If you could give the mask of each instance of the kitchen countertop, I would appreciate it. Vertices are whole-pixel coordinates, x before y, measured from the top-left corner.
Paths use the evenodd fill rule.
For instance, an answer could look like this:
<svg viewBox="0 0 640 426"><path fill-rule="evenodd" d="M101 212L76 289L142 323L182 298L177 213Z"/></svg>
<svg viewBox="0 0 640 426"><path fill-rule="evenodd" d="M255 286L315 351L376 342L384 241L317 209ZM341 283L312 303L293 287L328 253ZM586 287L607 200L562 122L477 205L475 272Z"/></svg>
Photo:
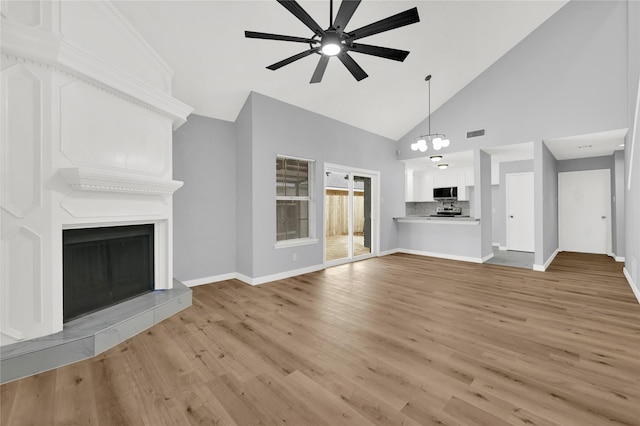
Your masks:
<svg viewBox="0 0 640 426"><path fill-rule="evenodd" d="M402 223L420 223L443 224L477 225L479 223L480 219L470 217L466 216L450 217L443 217L421 216L406 216L402 217L393 217L394 221Z"/></svg>

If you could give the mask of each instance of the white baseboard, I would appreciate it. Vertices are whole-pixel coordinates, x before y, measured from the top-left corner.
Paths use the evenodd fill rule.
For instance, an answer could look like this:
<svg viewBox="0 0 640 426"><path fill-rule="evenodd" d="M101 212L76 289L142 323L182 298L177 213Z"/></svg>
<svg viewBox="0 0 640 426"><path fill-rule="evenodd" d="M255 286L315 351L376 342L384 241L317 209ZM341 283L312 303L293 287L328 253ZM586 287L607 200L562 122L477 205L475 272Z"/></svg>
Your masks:
<svg viewBox="0 0 640 426"><path fill-rule="evenodd" d="M554 252L547 260L543 265L535 264L533 266L533 270L536 271L544 272L549 266L555 258L560 251L561 250L557 249Z"/></svg>
<svg viewBox="0 0 640 426"><path fill-rule="evenodd" d="M506 251L509 249L505 246L501 246L500 244L499 249L501 251Z"/></svg>
<svg viewBox="0 0 640 426"><path fill-rule="evenodd" d="M486 256L481 259L481 263L484 263L494 257L494 255L495 254L491 253L490 254Z"/></svg>
<svg viewBox="0 0 640 426"><path fill-rule="evenodd" d="M499 247L500 245L500 244L495 242L491 244L493 245L491 246L495 247Z"/></svg>
<svg viewBox="0 0 640 426"><path fill-rule="evenodd" d="M633 280L626 267L623 267L623 272L638 302L639 304L640 302L640 289L634 284Z"/></svg>
<svg viewBox="0 0 640 426"><path fill-rule="evenodd" d="M223 281L237 278L237 273L229 273L207 277L184 281L180 281L188 287L192 287L211 283Z"/></svg>
<svg viewBox="0 0 640 426"><path fill-rule="evenodd" d="M388 250L379 252L377 255L378 257L390 255L395 254L400 252L400 250L398 249L391 249L393 250Z"/></svg>
<svg viewBox="0 0 640 426"><path fill-rule="evenodd" d="M623 256L615 256L614 254L614 258L616 262L625 262L625 257Z"/></svg>
<svg viewBox="0 0 640 426"><path fill-rule="evenodd" d="M407 249L398 249L397 252L408 254L411 254L423 256L440 258L452 260L465 261L475 263L482 263L484 262L483 258L479 258L464 256L454 255L441 253L429 252L417 250ZM493 256L493 254L490 255Z"/></svg>
<svg viewBox="0 0 640 426"><path fill-rule="evenodd" d="M236 279L245 283L253 286L291 277L317 271L325 268L324 265L316 265L314 266L287 271L280 273L261 277L253 278L247 276L236 272L190 280L182 281L186 286L191 287L233 279Z"/></svg>

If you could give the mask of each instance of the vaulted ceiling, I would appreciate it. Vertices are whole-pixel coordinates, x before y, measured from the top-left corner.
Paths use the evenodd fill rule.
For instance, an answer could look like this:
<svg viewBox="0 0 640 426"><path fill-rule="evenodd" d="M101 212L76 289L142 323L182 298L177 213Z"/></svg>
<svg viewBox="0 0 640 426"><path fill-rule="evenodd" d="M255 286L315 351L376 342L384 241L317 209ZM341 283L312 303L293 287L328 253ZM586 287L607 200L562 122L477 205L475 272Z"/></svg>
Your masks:
<svg viewBox="0 0 640 426"><path fill-rule="evenodd" d="M174 70L173 95L194 108L197 114L234 122L249 93L255 91L392 139L399 139L427 116L427 86L424 77L431 73L431 110L434 111L557 11L567 1L483 1L393 1L363 0L346 29L354 29L414 7L418 8L421 22L359 40L364 43L411 51L403 63L356 53L351 55L370 76L358 83L336 58L331 59L321 84L308 84L319 57L312 55L275 71L267 70L266 66L307 49L306 44L244 38L245 30L310 37L312 32L275 0L249 1L148 1L116 1L116 6L149 43ZM321 26L328 26L330 1L298 1ZM339 0L333 7L337 12Z"/></svg>

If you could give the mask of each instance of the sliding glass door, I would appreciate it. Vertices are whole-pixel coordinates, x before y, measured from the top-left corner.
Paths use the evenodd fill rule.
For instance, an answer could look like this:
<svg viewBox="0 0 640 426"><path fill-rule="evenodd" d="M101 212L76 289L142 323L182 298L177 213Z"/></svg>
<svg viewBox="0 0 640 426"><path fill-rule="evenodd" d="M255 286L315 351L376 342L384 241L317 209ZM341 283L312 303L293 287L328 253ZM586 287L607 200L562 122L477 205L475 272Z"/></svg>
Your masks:
<svg viewBox="0 0 640 426"><path fill-rule="evenodd" d="M327 166L325 172L325 263L337 264L372 256L375 252L374 248L376 233L374 223L377 200L375 189L377 182L377 176L374 172L366 173L336 166L332 167Z"/></svg>

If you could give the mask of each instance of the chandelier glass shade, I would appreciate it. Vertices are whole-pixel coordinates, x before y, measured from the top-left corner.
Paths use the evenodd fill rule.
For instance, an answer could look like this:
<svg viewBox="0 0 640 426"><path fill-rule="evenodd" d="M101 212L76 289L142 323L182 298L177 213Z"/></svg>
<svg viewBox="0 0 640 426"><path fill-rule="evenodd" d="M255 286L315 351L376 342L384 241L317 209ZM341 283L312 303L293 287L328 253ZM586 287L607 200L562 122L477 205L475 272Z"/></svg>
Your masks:
<svg viewBox="0 0 640 426"><path fill-rule="evenodd" d="M434 150L438 151L442 148L447 148L450 144L449 138L448 140L445 134L437 133L431 133L430 120L431 113L430 106L430 85L431 75L428 75L425 79L428 83L428 103L429 107L428 122L428 133L420 136L416 138L410 147L414 151L426 152L428 149L428 143L430 142Z"/></svg>

